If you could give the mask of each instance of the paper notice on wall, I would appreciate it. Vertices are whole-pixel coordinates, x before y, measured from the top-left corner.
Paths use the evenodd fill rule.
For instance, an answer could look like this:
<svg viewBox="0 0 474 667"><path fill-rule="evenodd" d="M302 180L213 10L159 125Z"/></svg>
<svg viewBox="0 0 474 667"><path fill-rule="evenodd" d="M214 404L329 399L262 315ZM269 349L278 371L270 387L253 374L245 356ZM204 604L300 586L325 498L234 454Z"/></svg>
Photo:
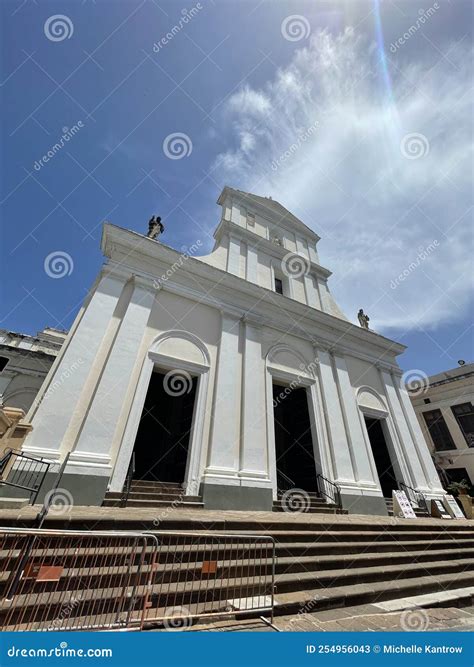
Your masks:
<svg viewBox="0 0 474 667"><path fill-rule="evenodd" d="M392 490L393 508L393 514L395 517L406 518L416 518L416 515L410 502L405 492L398 490Z"/></svg>
<svg viewBox="0 0 474 667"><path fill-rule="evenodd" d="M464 514L453 496L448 494L443 497L443 503L445 508L451 516L455 519L463 519L465 518Z"/></svg>

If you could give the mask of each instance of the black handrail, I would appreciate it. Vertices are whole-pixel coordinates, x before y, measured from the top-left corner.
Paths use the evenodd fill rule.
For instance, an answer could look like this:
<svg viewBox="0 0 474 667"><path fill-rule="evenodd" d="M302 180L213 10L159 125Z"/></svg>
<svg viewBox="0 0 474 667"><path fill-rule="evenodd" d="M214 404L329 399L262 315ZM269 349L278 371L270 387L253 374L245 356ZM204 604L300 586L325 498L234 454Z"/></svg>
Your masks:
<svg viewBox="0 0 474 667"><path fill-rule="evenodd" d="M27 491L30 495L30 504L35 504L40 489L49 470L51 463L42 458L38 458L25 454L22 450L8 449L0 460L0 485L9 486ZM8 477L3 478L5 472Z"/></svg>
<svg viewBox="0 0 474 667"><path fill-rule="evenodd" d="M338 509L342 509L342 504L341 493L339 485L333 482L325 477L321 474L317 474L317 481L318 491L321 497L324 497L330 500L331 503L335 504Z"/></svg>
<svg viewBox="0 0 474 667"><path fill-rule="evenodd" d="M403 482L397 480L398 487L400 490L405 492L410 502L414 504L421 509L429 513L428 509L428 505L426 499L422 493L409 486Z"/></svg>
<svg viewBox="0 0 474 667"><path fill-rule="evenodd" d="M120 504L121 507L125 507L127 503L129 496L132 482L135 471L135 453L133 450L132 455L124 484L121 497Z"/></svg>
<svg viewBox="0 0 474 667"><path fill-rule="evenodd" d="M50 508L54 503L54 498L60 490L59 487L70 456L70 452L68 452L65 457L59 469L53 486L47 493L41 510L36 517L36 528L41 528L47 515L49 512Z"/></svg>

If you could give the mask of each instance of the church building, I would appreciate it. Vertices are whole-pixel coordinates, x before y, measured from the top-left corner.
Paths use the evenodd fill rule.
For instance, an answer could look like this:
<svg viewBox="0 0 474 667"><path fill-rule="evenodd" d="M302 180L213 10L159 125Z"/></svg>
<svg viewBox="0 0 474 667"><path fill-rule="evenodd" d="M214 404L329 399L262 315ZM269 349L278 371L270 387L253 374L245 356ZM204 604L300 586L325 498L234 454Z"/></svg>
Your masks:
<svg viewBox="0 0 474 667"><path fill-rule="evenodd" d="M135 479L182 484L185 496L200 499L206 509L271 510L275 501L291 489L316 494L333 503L337 491L342 507L352 513L387 515L385 499L402 483L424 494L427 499L442 497L444 493L405 387L396 357L406 348L367 328L367 318L360 312L361 327L351 323L339 309L327 284L332 273L318 262L318 235L276 201L225 187L217 201L222 210L212 253L202 257L164 245L161 221L151 222L149 236L104 223L101 247L106 260L27 417L34 425L23 451L59 464L69 452L69 460L60 486L71 493L75 505L101 505L107 492L120 492L131 469Z"/></svg>

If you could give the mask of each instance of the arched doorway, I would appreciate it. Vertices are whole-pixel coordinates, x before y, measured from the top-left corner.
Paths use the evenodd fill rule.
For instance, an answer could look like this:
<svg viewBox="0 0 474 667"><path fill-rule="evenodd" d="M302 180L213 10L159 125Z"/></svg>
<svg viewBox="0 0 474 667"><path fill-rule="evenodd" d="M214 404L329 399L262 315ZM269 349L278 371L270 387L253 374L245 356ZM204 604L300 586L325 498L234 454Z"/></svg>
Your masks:
<svg viewBox="0 0 474 667"><path fill-rule="evenodd" d="M378 481L384 497L392 498L392 491L398 489L398 481L404 479L395 448L389 425L389 412L381 397L371 387L364 387L358 390L358 401L363 429L372 454L374 473Z"/></svg>
<svg viewBox="0 0 474 667"><path fill-rule="evenodd" d="M111 480L110 491L118 491L122 489L133 452L136 447L136 476L141 475L141 479L184 482L186 495L196 495L199 488L199 474L203 440L203 432L209 380L210 356L204 343L193 334L183 331L168 331L157 337L145 357Z"/></svg>

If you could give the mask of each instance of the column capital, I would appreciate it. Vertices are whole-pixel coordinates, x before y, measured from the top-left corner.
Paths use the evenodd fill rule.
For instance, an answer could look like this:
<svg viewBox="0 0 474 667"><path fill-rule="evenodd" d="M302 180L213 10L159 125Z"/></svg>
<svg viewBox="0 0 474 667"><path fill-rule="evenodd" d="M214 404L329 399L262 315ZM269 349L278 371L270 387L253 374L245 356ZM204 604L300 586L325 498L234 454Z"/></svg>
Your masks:
<svg viewBox="0 0 474 667"><path fill-rule="evenodd" d="M387 373L400 377L404 374L403 373L401 369L390 364L378 361L374 364L377 369L382 373L384 372Z"/></svg>
<svg viewBox="0 0 474 667"><path fill-rule="evenodd" d="M243 324L248 325L254 327L252 328L261 329L263 325L263 324L262 320L256 316L248 313L244 313L241 317L241 320Z"/></svg>

